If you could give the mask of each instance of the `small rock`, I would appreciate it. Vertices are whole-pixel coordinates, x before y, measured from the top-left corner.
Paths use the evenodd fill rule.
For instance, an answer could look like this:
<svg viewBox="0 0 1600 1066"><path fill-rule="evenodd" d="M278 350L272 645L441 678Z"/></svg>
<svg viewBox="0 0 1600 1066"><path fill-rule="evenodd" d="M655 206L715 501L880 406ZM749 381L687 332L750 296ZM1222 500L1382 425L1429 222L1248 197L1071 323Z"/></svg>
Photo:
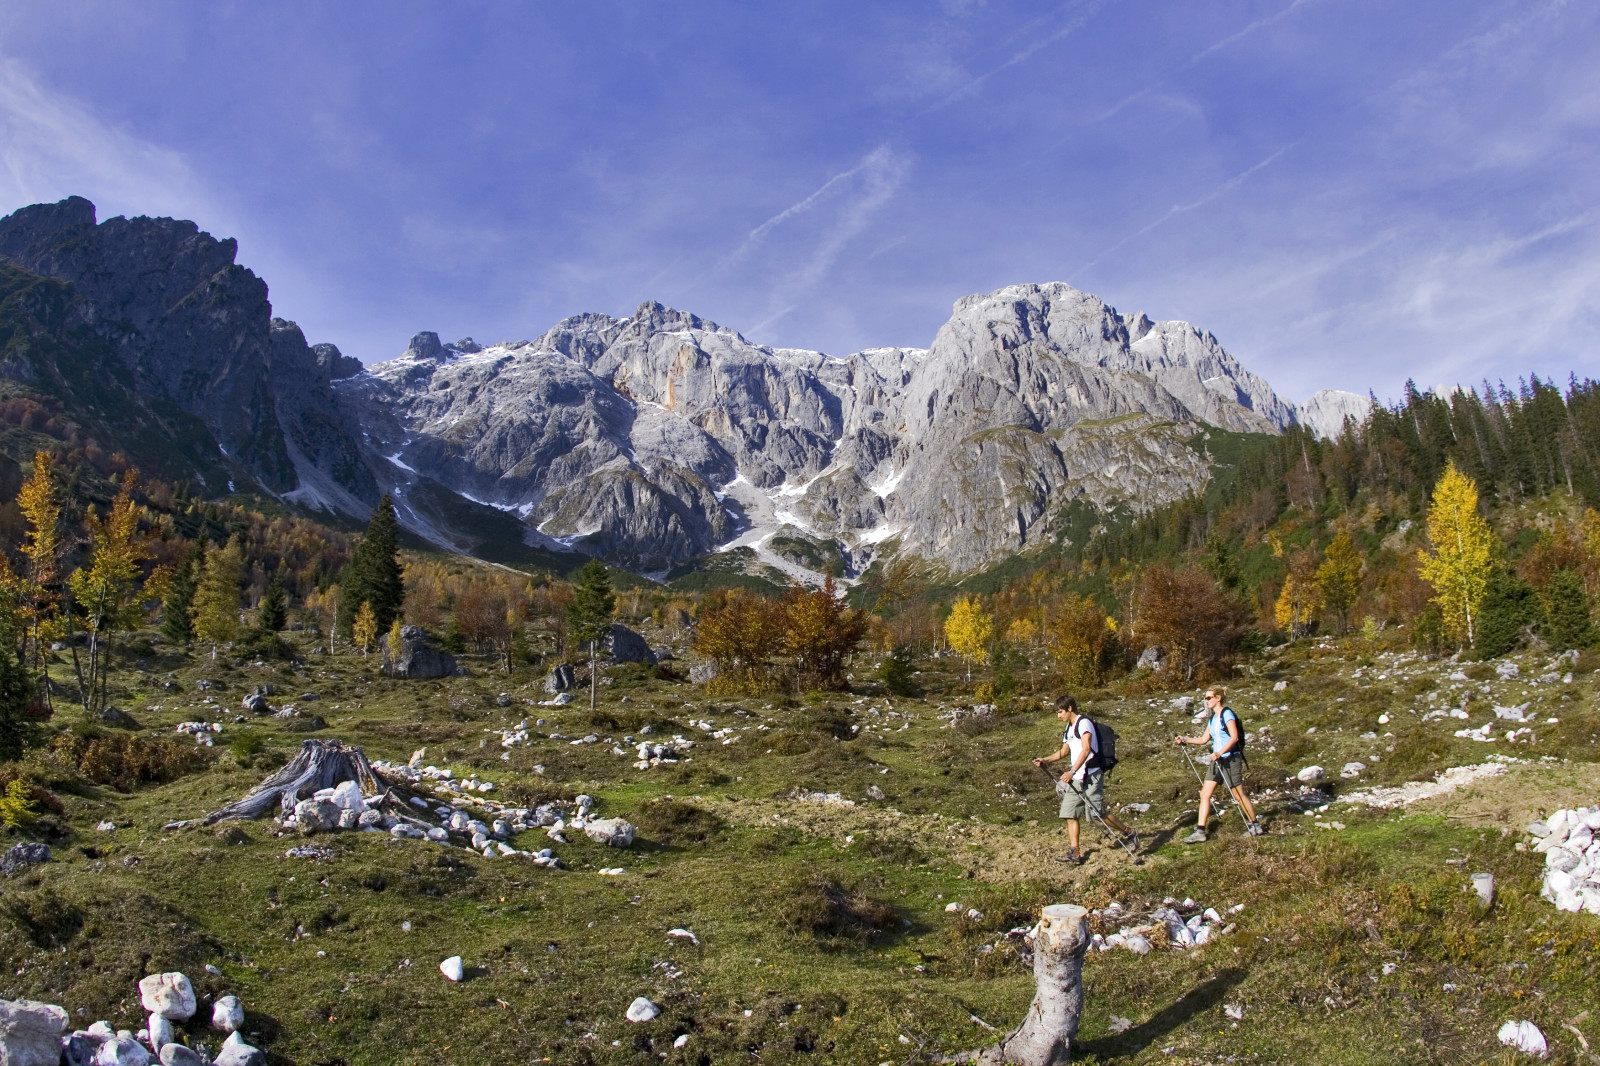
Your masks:
<svg viewBox="0 0 1600 1066"><path fill-rule="evenodd" d="M1517 663L1509 661L1502 661L1496 665L1496 672L1499 677L1506 680L1515 679L1520 675L1520 669ZM1541 1034L1540 1039L1542 1045L1543 1039ZM1523 1023L1530 1025L1532 1023Z"/></svg>
<svg viewBox="0 0 1600 1066"><path fill-rule="evenodd" d="M267 1060L265 1054L258 1049L244 1042L236 1031L231 1034L223 1044L217 1056L213 1061L213 1066L266 1066Z"/></svg>
<svg viewBox="0 0 1600 1066"><path fill-rule="evenodd" d="M51 857L49 846L36 842L30 842L16 845L5 852L0 858L0 871L7 876L12 876L31 866L49 861Z"/></svg>
<svg viewBox="0 0 1600 1066"><path fill-rule="evenodd" d="M97 1066L148 1066L151 1060L151 1056L145 1047L130 1036L124 1036L119 1034L101 1045L94 1060Z"/></svg>
<svg viewBox="0 0 1600 1066"><path fill-rule="evenodd" d="M241 1029L245 1017L242 1002L234 995L228 994L217 999L213 1007L211 1023L214 1029L230 1033Z"/></svg>
<svg viewBox="0 0 1600 1066"><path fill-rule="evenodd" d="M871 785L867 790L867 797L875 801L882 801L886 799L886 795L881 788L875 785Z"/></svg>
<svg viewBox="0 0 1600 1066"><path fill-rule="evenodd" d="M463 959L459 956L451 956L440 963L439 969L447 979L453 982L460 982L464 975Z"/></svg>
<svg viewBox="0 0 1600 1066"><path fill-rule="evenodd" d="M627 1009L625 1016L628 1021L638 1023L649 1021L660 1015L661 1009L647 998L640 996L635 999Z"/></svg>
<svg viewBox="0 0 1600 1066"><path fill-rule="evenodd" d="M1548 1045L1542 1032L1532 1021L1522 1021L1507 1021L1500 1029L1497 1034L1500 1043L1539 1058L1548 1057Z"/></svg>
<svg viewBox="0 0 1600 1066"><path fill-rule="evenodd" d="M622 848L630 846L634 841L635 829L632 824L620 818L590 820L585 825L584 832L590 839L608 846Z"/></svg>
<svg viewBox="0 0 1600 1066"><path fill-rule="evenodd" d="M686 939L698 946L700 942L694 933L684 928L674 928L667 931L667 936L674 938Z"/></svg>
<svg viewBox="0 0 1600 1066"><path fill-rule="evenodd" d="M572 665L565 663L560 663L551 669L544 682L544 690L548 693L553 695L565 692L571 689L575 682L575 675Z"/></svg>
<svg viewBox="0 0 1600 1066"><path fill-rule="evenodd" d="M174 1030L170 1021L158 1014L151 1014L147 1023L148 1042L150 1047L157 1049L174 1042Z"/></svg>
<svg viewBox="0 0 1600 1066"><path fill-rule="evenodd" d="M962 909L962 903L955 901L946 904L945 909L944 907L946 913L959 913Z"/></svg>
<svg viewBox="0 0 1600 1066"><path fill-rule="evenodd" d="M1358 761L1353 761L1345 763L1340 773L1342 778L1350 778L1359 776L1367 768L1365 764Z"/></svg>
<svg viewBox="0 0 1600 1066"><path fill-rule="evenodd" d="M267 699L258 692L253 692L243 697L241 704L242 709L250 713L261 715L271 714L272 710Z"/></svg>
<svg viewBox="0 0 1600 1066"><path fill-rule="evenodd" d="M1153 949L1151 942L1141 934L1129 934L1125 937L1121 946L1141 956L1149 954Z"/></svg>
<svg viewBox="0 0 1600 1066"><path fill-rule="evenodd" d="M0 999L0 1062L22 1066L54 1066L62 1055L62 1038L69 1028L69 1015L59 1006L25 999L11 1000Z"/></svg>
<svg viewBox="0 0 1600 1066"><path fill-rule="evenodd" d="M1281 692L1286 690L1288 686L1287 680L1279 680L1274 684L1273 689L1274 692Z"/></svg>
<svg viewBox="0 0 1600 1066"><path fill-rule="evenodd" d="M1311 765L1300 770L1296 776L1298 781L1305 784L1315 784L1325 779L1326 771L1321 766Z"/></svg>
<svg viewBox="0 0 1600 1066"><path fill-rule="evenodd" d="M142 730L142 726L132 715L127 712L115 707L108 706L97 714L100 723L111 727L133 731Z"/></svg>
<svg viewBox="0 0 1600 1066"><path fill-rule="evenodd" d="M1224 1013L1228 1018L1236 1020L1242 1019L1244 1011L1242 1005L1232 1004L1228 1004L1224 1006Z"/></svg>
<svg viewBox="0 0 1600 1066"><path fill-rule="evenodd" d="M204 1066L205 1060L195 1051L179 1043L170 1042L160 1047L159 1060L163 1066Z"/></svg>
<svg viewBox="0 0 1600 1066"><path fill-rule="evenodd" d="M142 1005L146 1010L174 1021L185 1021L196 1012L196 1000L192 985L187 976L179 972L169 972L146 976L138 982Z"/></svg>
<svg viewBox="0 0 1600 1066"><path fill-rule="evenodd" d="M1108 1027L1108 1032L1115 1034L1121 1034L1133 1026L1131 1019L1117 1016L1113 1014L1110 1019Z"/></svg>

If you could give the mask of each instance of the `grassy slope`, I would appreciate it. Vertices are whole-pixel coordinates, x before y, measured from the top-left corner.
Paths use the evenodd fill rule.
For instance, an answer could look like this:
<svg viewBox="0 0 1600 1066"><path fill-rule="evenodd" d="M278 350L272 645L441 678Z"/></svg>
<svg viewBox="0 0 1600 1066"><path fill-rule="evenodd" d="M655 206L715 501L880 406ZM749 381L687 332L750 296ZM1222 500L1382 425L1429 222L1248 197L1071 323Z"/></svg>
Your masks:
<svg viewBox="0 0 1600 1066"><path fill-rule="evenodd" d="M390 683L359 657L309 658L307 671L170 659L183 691L170 694L129 673L127 706L154 732L207 711L231 723L240 695L259 683L320 691L327 733L393 759L426 744L430 762L478 771L513 796L596 794L601 813L644 818L651 801L668 794L704 810L701 839L663 823L625 854L581 840L555 848L573 869L562 872L374 834L315 837L328 859L290 859L268 823L246 824L242 844L207 830L161 831L243 792L299 742L266 718L247 727L269 737L267 758L245 768L219 748L210 770L127 795L91 786L63 795L71 838L56 842L56 861L0 885L0 994L63 1002L78 1018L139 1027L134 981L150 969L183 968L204 992L238 991L251 1012L246 1028L283 1063L646 1062L902 1062L915 1052L977 1047L987 1035L970 1016L1007 1028L1022 1016L1033 984L1002 937L1049 901L1153 903L1168 895L1222 907L1244 903L1238 931L1195 953L1091 954L1079 1061L1473 1062L1497 1059L1494 1032L1507 1017L1533 1018L1569 1062L1577 1043L1559 1024L1594 1004L1600 918L1560 914L1537 898L1539 856L1516 852L1498 826L1520 827L1533 810L1600 797L1595 762L1537 762L1541 754L1596 759L1593 675L1571 686L1442 681L1445 663L1407 672L1356 644L1340 649L1294 646L1235 691L1232 702L1258 734L1251 749L1255 784L1277 783L1283 768L1382 755L1366 778L1394 782L1502 753L1534 759L1470 796L1399 812L1331 811L1348 829L1325 831L1268 797L1272 834L1250 841L1229 817L1212 843L1196 849L1171 842L1193 803L1194 781L1168 740L1180 723L1162 698L1101 695L1093 704L1124 737L1112 798L1152 803L1136 821L1158 847L1140 869L1104 845L1081 870L1048 862L1060 839L1048 785L1024 760L1054 748L1056 723L1041 712L1012 716L978 736L952 732L936 716L958 699L955 676L928 662L926 702L845 696L813 701L720 700L619 667L597 710L521 706L542 696L533 677L492 674L440 682ZM505 760L492 732L525 716L547 719L537 733L698 735L689 718L752 727L734 746L701 742L690 762L640 773L608 749L544 737ZM903 924L865 942L820 940L779 920L816 904L804 881L821 870L895 908ZM1534 745L1476 744L1451 737L1457 719L1420 723L1408 710L1456 704L1466 686L1561 717ZM842 810L783 799L797 785L861 798L876 783L888 799ZM1500 902L1484 917L1463 888L1469 871L1495 871ZM665 1006L661 1019L635 1027L621 1013L641 993ZM458 953L477 976L451 986L435 966ZM192 683L206 676L227 683L210 708ZM1394 738L1358 739L1385 709ZM943 911L951 900L984 913L972 921ZM700 947L664 935L680 925L700 936ZM1121 1036L1107 1033L1113 1012L1135 1023ZM1246 1008L1236 1027L1222 1013L1224 1003ZM629 872L613 880L593 871L614 864ZM1490 703L1468 705L1477 726Z"/></svg>

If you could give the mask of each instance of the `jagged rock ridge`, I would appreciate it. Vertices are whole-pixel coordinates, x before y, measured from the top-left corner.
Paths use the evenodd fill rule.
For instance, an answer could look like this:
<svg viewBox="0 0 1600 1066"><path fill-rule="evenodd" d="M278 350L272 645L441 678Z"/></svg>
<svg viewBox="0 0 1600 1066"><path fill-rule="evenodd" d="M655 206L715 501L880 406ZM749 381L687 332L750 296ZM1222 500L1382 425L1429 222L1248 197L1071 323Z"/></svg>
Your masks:
<svg viewBox="0 0 1600 1066"><path fill-rule="evenodd" d="M363 518L381 491L393 491L404 524L440 544L478 553L486 536L595 554L641 572L661 571L716 551L742 547L795 577L814 576L802 559L772 550L772 540L814 545L856 572L876 555L904 551L964 572L1042 543L1055 513L1074 499L1146 509L1195 491L1209 475L1199 440L1209 427L1271 433L1303 420L1326 432L1356 407L1323 393L1301 413L1200 329L1117 310L1065 284L1019 285L960 299L928 349L872 348L844 358L753 344L733 330L650 301L626 319L591 313L566 319L535 340L487 346L418 333L402 357L365 370L330 345L310 345L295 324L272 316L265 283L234 262L236 247L175 219L115 218L96 225L93 204L75 198L20 210L0 221L0 265L69 284L73 321L99 339L136 406L176 411L202 424L223 467L286 499ZM9 359L0 374L21 378L37 369Z"/></svg>

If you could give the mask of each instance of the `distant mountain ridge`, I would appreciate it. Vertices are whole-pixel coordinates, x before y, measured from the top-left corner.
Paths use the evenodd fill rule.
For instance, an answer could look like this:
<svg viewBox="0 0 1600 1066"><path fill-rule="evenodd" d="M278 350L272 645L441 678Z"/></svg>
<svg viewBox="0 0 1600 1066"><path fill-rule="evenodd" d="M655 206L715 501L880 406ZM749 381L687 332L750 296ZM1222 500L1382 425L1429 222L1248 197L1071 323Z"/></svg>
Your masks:
<svg viewBox="0 0 1600 1066"><path fill-rule="evenodd" d="M72 285L77 316L126 366L136 401L170 405L206 426L225 465L286 500L362 517L382 491L391 491L405 525L443 546L475 552L486 528L532 545L595 554L639 572L661 572L714 552L746 547L763 563L800 578L816 576L772 543L808 540L839 555L853 573L881 554L910 553L962 573L1035 546L1048 536L1052 516L1073 499L1145 509L1192 493L1210 476L1200 445L1208 426L1243 432L1279 432L1298 422L1326 434L1367 400L1323 392L1303 409L1282 400L1205 331L1117 310L1065 284L1017 285L960 299L928 349L873 348L844 357L753 344L733 330L650 301L626 319L591 313L565 319L535 340L489 346L419 332L401 357L363 370L331 345L310 346L294 323L272 317L264 282L233 262L236 247L172 219L94 219L93 204L75 198L21 210L0 221L0 262ZM0 372L21 379L31 367L26 352Z"/></svg>

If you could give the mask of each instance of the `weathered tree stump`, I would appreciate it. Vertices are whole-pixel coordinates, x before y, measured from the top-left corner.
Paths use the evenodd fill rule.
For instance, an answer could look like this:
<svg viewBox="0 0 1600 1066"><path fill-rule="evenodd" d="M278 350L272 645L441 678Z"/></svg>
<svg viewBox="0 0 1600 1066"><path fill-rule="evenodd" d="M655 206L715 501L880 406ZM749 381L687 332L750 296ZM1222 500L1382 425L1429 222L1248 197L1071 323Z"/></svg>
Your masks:
<svg viewBox="0 0 1600 1066"><path fill-rule="evenodd" d="M1055 1066L1071 1062L1071 1051L1083 1005L1082 966L1090 938L1086 908L1069 904L1057 904L1044 907L1041 918L1033 933L1035 996L1022 1023L994 1045L978 1053L975 1062L989 1066L1014 1063L1023 1066Z"/></svg>
<svg viewBox="0 0 1600 1066"><path fill-rule="evenodd" d="M355 781L367 795L371 795L387 787L387 783L374 771L361 749L330 740L310 739L303 742L300 753L290 762L241 799L207 815L201 823L207 825L226 819L260 818L281 806L285 796L292 803L322 789L347 781Z"/></svg>

